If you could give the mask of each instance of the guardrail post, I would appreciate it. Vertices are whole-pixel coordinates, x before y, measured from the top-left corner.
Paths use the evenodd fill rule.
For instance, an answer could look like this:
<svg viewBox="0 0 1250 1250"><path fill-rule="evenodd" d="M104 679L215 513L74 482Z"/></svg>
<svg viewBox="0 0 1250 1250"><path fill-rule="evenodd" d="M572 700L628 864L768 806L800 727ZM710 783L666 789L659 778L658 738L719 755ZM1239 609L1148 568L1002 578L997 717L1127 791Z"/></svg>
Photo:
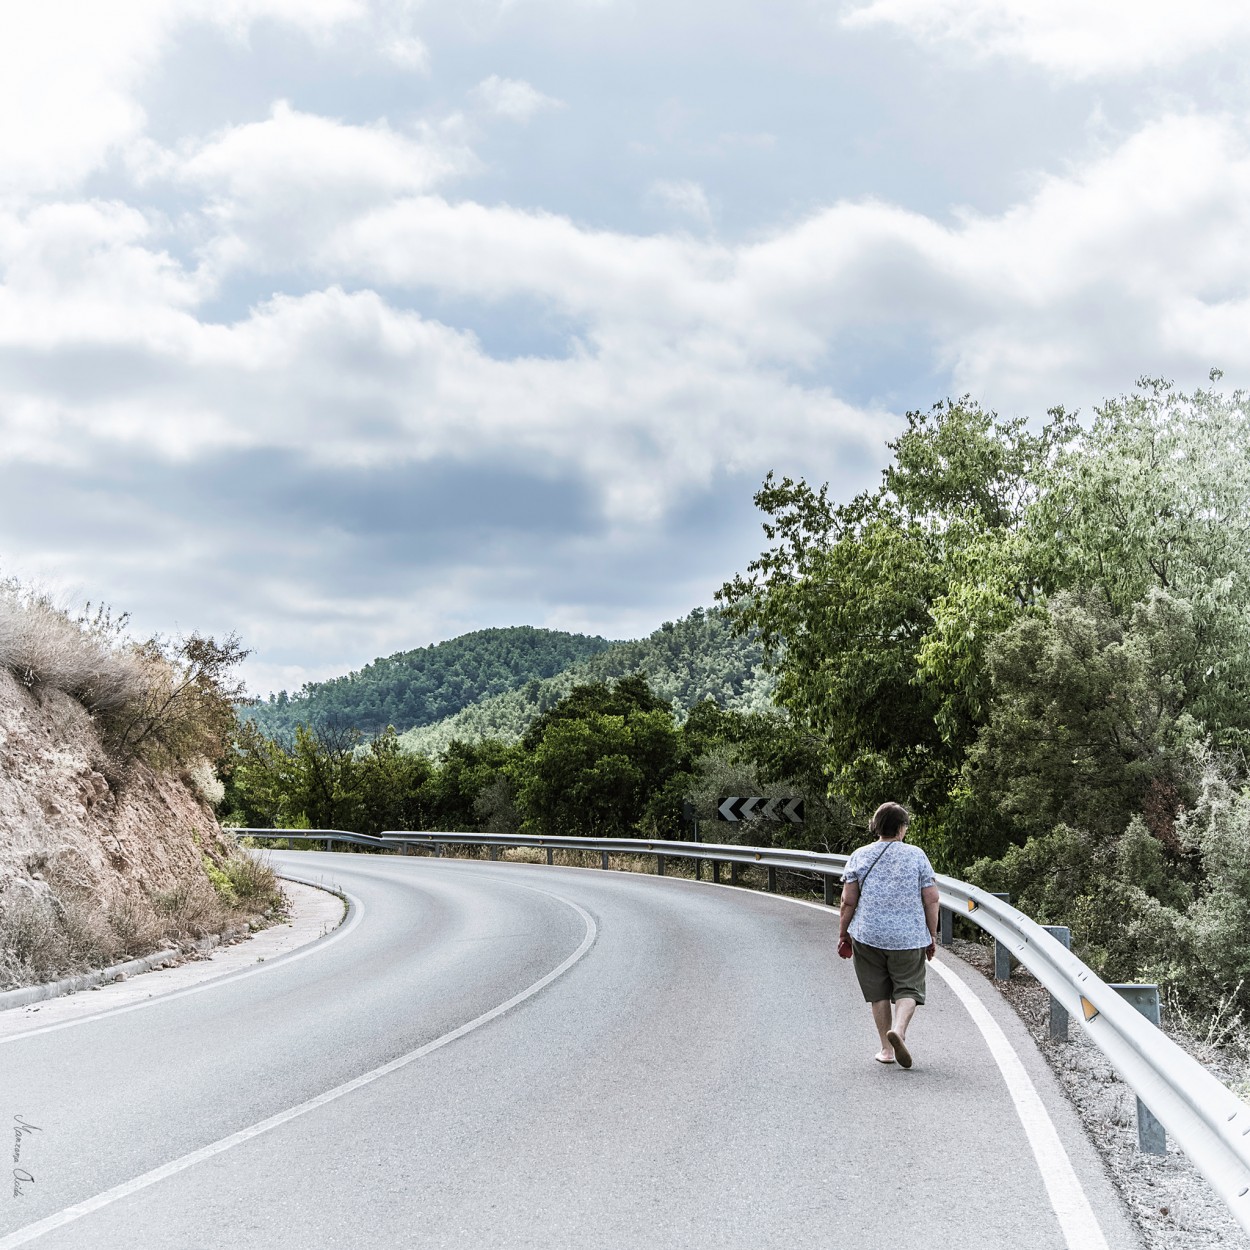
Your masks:
<svg viewBox="0 0 1250 1250"><path fill-rule="evenodd" d="M830 875L825 875L823 879L824 885L824 902L826 906L833 907L838 905L838 900L835 896L835 879Z"/></svg>
<svg viewBox="0 0 1250 1250"><path fill-rule="evenodd" d="M739 874L739 868L738 861L734 860L730 862L730 884L736 886L739 884L738 876Z"/></svg>
<svg viewBox="0 0 1250 1250"><path fill-rule="evenodd" d="M702 861L697 858L692 859L694 878L697 881L701 881L701 867Z"/></svg>
<svg viewBox="0 0 1250 1250"><path fill-rule="evenodd" d="M657 855L657 875L661 876L665 875L665 856L661 855Z"/></svg>
<svg viewBox="0 0 1250 1250"><path fill-rule="evenodd" d="M435 857L442 857L442 843L435 843L434 847Z"/></svg>
<svg viewBox="0 0 1250 1250"><path fill-rule="evenodd" d="M1157 984L1113 984L1109 986L1155 1026L1159 1028L1161 1021L1161 1004L1159 988ZM1137 1098L1136 1102L1139 1151L1164 1156L1167 1152L1165 1129L1141 1099Z"/></svg>
<svg viewBox="0 0 1250 1250"><path fill-rule="evenodd" d="M546 861L548 865L553 865L553 849L549 847L546 850Z"/></svg>
<svg viewBox="0 0 1250 1250"><path fill-rule="evenodd" d="M776 874L776 870L775 866L771 864L767 866L767 888L769 892L776 892L777 887Z"/></svg>
<svg viewBox="0 0 1250 1250"><path fill-rule="evenodd" d="M601 868L605 870L609 869L609 854L607 850L603 850L601 853Z"/></svg>
<svg viewBox="0 0 1250 1250"><path fill-rule="evenodd" d="M938 937L941 944L946 947L950 947L953 942L953 925L954 913L952 909L945 907L940 907L939 914L939 924Z"/></svg>
<svg viewBox="0 0 1250 1250"><path fill-rule="evenodd" d="M713 883L720 884L720 872L721 866L720 861L714 859L711 861L712 873L712 879Z"/></svg>
<svg viewBox="0 0 1250 1250"><path fill-rule="evenodd" d="M994 948L994 979L999 980L1006 980L1010 978L1012 959L1008 948L995 937ZM1011 896L1007 893L1000 893L994 892L993 896L1009 903Z"/></svg>
<svg viewBox="0 0 1250 1250"><path fill-rule="evenodd" d="M332 839L328 838L325 841L325 850L329 852L332 848Z"/></svg>
<svg viewBox="0 0 1250 1250"><path fill-rule="evenodd" d="M1069 1016L1067 1011L1053 995L1050 995L1049 1036L1052 1040L1068 1040L1068 1030ZM1070 928L1066 926L1054 926L1046 925L1044 929L1067 949L1071 950L1071 935Z"/></svg>
<svg viewBox="0 0 1250 1250"><path fill-rule="evenodd" d="M498 861L498 852L499 848L493 845L489 847L489 859L492 861Z"/></svg>

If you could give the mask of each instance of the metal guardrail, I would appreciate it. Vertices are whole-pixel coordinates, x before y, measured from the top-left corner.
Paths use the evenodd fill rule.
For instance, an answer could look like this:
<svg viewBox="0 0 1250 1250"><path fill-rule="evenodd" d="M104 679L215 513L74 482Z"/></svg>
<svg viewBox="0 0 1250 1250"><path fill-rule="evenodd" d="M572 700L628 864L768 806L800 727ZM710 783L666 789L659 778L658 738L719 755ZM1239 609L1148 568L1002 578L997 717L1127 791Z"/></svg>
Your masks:
<svg viewBox="0 0 1250 1250"><path fill-rule="evenodd" d="M225 831L255 838L272 838L290 841L301 839L324 842L326 850L330 850L333 842L340 842L384 848L390 848L392 844L387 843L377 836L333 829L284 829L229 827Z"/></svg>
<svg viewBox="0 0 1250 1250"><path fill-rule="evenodd" d="M1119 1074L1211 1184L1245 1231L1250 1232L1250 1107L1143 1016L1050 933L1000 897L954 878L937 876L941 904L948 913L962 915L991 935L1010 955L1031 972L1069 1015L1079 1021ZM547 850L550 864L553 850L599 851L603 868L608 866L608 853L656 855L661 874L667 857L712 862L715 881L721 864L760 866L768 870L770 890L776 888L776 869L813 873L823 878L825 902L833 906L847 856L787 849L658 840L573 838L439 832L386 831L378 837L331 830L235 830L231 832L276 838L303 837L394 848L404 854L408 845L445 846L527 847Z"/></svg>

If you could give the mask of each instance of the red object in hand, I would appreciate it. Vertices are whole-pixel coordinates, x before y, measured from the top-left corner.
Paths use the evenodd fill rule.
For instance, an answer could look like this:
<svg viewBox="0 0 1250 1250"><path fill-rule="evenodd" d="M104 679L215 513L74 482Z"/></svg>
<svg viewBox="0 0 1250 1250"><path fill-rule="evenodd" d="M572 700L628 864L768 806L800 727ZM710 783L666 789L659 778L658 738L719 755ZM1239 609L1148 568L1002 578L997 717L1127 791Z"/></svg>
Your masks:
<svg viewBox="0 0 1250 1250"><path fill-rule="evenodd" d="M838 946L838 953L841 958L848 959L852 957L853 950L851 939L845 936L840 939Z"/></svg>

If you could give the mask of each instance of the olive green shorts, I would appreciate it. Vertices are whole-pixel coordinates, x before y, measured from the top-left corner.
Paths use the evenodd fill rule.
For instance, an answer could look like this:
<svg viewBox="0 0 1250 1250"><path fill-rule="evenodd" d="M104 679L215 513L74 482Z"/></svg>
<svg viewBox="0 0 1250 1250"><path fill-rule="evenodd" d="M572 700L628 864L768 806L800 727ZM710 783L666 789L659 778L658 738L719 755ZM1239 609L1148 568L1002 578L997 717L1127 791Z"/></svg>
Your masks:
<svg viewBox="0 0 1250 1250"><path fill-rule="evenodd" d="M895 1001L901 998L912 998L918 1005L925 1003L926 967L925 949L887 950L853 942L853 961L856 974L866 1002Z"/></svg>

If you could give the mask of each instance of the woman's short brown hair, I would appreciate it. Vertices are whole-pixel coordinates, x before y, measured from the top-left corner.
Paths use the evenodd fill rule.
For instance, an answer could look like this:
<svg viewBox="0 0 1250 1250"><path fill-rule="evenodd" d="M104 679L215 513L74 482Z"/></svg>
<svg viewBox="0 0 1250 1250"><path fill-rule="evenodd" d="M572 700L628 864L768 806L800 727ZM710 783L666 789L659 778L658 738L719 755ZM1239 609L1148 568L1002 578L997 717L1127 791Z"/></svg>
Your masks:
<svg viewBox="0 0 1250 1250"><path fill-rule="evenodd" d="M906 808L896 802L886 802L877 809L870 822L869 831L873 836L889 838L895 837L901 829L910 824L910 816Z"/></svg>

